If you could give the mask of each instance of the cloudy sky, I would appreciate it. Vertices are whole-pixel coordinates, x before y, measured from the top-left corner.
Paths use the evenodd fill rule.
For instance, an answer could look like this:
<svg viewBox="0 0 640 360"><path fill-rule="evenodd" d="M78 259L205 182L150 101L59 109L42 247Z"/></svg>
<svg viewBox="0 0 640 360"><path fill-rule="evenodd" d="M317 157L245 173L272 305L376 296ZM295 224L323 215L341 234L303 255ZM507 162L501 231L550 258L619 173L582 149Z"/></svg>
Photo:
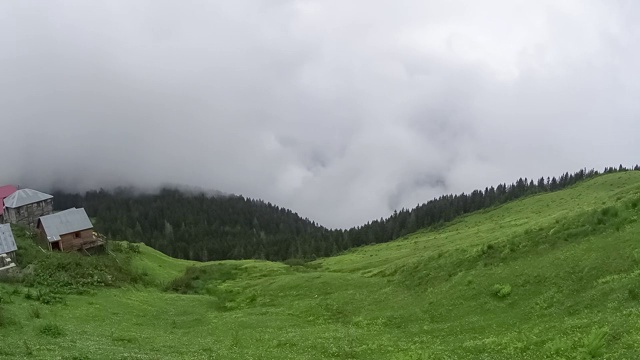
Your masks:
<svg viewBox="0 0 640 360"><path fill-rule="evenodd" d="M122 185L150 187L168 183L189 185L259 198L290 208L329 227L354 226L447 193L465 192L522 177L556 176L566 171L640 162L640 4L631 0L541 0L431 1L409 0L244 0L224 1L184 0L34 1L0 1L0 123L2 158L0 182L47 189L54 186L75 190Z"/></svg>

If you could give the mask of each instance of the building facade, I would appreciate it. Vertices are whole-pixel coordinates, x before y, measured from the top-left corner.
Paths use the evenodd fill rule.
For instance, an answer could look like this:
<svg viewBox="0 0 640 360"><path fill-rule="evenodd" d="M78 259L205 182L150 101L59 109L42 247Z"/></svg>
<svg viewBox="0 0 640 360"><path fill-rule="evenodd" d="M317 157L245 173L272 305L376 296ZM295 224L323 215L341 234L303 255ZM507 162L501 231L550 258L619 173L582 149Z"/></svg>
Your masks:
<svg viewBox="0 0 640 360"><path fill-rule="evenodd" d="M8 265L9 265L4 255L11 260L11 264L16 262L16 255L17 247L11 228L10 224L0 224L0 269Z"/></svg>
<svg viewBox="0 0 640 360"><path fill-rule="evenodd" d="M29 227L31 229L35 229L39 218L53 213L53 196L31 189L22 189L15 192L4 199L4 211L3 222L8 223L17 224Z"/></svg>
<svg viewBox="0 0 640 360"><path fill-rule="evenodd" d="M41 217L37 223L37 227L41 244L45 248L52 251L64 251L66 252L90 249L104 245L104 241L96 237L93 232L93 226L84 209L79 209L73 208L57 213Z"/></svg>

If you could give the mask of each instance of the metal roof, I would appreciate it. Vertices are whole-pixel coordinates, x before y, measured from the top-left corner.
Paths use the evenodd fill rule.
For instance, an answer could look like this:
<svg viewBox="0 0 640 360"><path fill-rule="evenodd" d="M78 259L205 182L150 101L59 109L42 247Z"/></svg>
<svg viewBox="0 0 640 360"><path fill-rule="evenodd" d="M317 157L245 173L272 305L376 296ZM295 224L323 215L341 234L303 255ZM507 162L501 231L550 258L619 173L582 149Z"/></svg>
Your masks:
<svg viewBox="0 0 640 360"><path fill-rule="evenodd" d="M20 207L25 205L42 201L53 198L53 196L48 194L43 193L35 190L29 189L22 189L18 190L4 199L4 206L8 208L15 208Z"/></svg>
<svg viewBox="0 0 640 360"><path fill-rule="evenodd" d="M40 217L39 220L43 227L46 235L50 242L60 240L61 235L72 233L92 228L93 226L83 207L79 209L73 208L50 215Z"/></svg>
<svg viewBox="0 0 640 360"><path fill-rule="evenodd" d="M16 251L17 247L13 234L11 230L10 224L0 224L0 254L4 254Z"/></svg>
<svg viewBox="0 0 640 360"><path fill-rule="evenodd" d="M11 185L7 185L3 186L0 186L0 199L3 199L17 191L17 189L15 186Z"/></svg>

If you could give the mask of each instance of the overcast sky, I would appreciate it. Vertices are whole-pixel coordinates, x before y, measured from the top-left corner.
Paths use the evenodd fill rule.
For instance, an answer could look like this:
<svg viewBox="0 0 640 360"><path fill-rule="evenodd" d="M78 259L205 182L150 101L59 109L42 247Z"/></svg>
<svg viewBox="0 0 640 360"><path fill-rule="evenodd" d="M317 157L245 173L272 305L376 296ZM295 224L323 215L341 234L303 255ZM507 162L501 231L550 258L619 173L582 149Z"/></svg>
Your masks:
<svg viewBox="0 0 640 360"><path fill-rule="evenodd" d="M279 0L187 1L183 0L35 1L0 1L0 182L45 189L55 185L74 190L123 185L150 187L168 183L195 186L264 199L293 210L330 228L358 225L446 193L458 193L527 177L554 176L566 171L640 162L640 7L636 1L544 0L463 1Z"/></svg>

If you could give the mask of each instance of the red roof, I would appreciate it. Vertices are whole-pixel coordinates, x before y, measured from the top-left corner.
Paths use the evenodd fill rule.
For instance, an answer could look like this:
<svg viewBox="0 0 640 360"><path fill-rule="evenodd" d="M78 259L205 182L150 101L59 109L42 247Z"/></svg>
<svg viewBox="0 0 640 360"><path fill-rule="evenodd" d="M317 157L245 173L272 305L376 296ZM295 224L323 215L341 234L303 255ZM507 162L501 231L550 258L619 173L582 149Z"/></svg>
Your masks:
<svg viewBox="0 0 640 360"><path fill-rule="evenodd" d="M4 204L2 203L1 203L4 199L5 198L17 191L16 187L11 185L7 185L5 186L0 186L0 215L4 214L3 213Z"/></svg>

